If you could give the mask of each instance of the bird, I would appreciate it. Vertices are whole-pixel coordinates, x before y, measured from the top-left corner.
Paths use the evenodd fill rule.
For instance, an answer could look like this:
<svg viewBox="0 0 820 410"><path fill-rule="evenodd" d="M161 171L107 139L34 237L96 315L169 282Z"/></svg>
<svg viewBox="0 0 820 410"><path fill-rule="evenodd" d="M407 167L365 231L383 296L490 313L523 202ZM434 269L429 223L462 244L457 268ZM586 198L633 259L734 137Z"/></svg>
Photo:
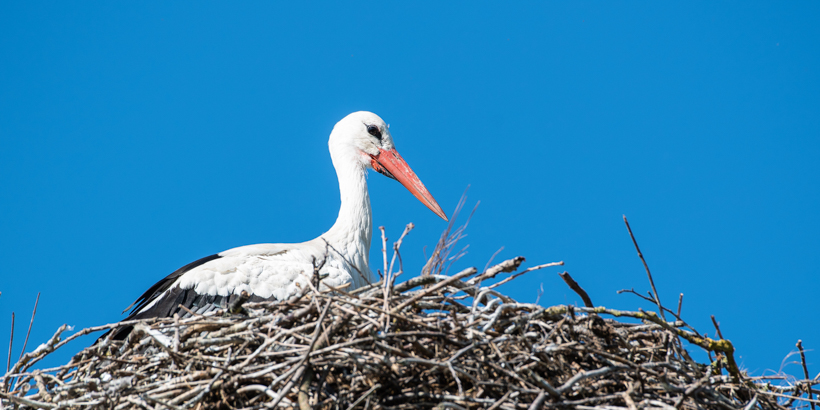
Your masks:
<svg viewBox="0 0 820 410"><path fill-rule="evenodd" d="M382 118L372 112L360 111L349 114L337 123L332 130L328 143L331 159L338 178L341 203L337 219L330 229L315 239L300 243L272 243L241 246L199 259L178 269L149 288L122 313L133 308L125 320L166 317L179 313L183 317L192 313L201 314L226 307L244 291L250 301L283 300L303 294L311 287L315 268L319 268L320 289L338 288L348 284L353 289L372 283L373 277L369 265L369 252L372 235L372 214L366 176L370 169L398 181L420 201L438 216L447 221L447 216L417 176L397 151L388 126ZM125 339L132 327L126 326L114 330L111 338L117 340Z"/></svg>

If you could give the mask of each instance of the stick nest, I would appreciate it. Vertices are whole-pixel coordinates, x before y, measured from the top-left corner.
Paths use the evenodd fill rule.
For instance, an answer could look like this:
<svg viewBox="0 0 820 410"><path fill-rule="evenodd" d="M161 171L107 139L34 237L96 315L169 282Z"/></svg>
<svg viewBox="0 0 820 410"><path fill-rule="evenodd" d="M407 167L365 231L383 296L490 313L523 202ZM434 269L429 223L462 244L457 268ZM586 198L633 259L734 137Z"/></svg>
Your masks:
<svg viewBox="0 0 820 410"><path fill-rule="evenodd" d="M2 380L1 405L23 408L192 409L258 409L270 407L292 407L321 409L488 408L494 409L577 408L758 408L769 409L784 408L775 395L788 393L736 371L728 341L704 338L680 320L667 322L651 312L624 312L597 307L545 306L518 302L481 283L503 272L516 271L524 258L507 260L480 274L473 267L452 276L427 274L393 286L390 279L352 292L307 292L304 296L283 302L237 303L212 315L136 321L84 330L61 342L60 333L25 357ZM135 326L125 341L102 340L78 353L69 364L53 369L28 371L32 364L77 335L124 325ZM712 364L697 364L687 353L684 340L717 354ZM611 318L634 317L630 324Z"/></svg>

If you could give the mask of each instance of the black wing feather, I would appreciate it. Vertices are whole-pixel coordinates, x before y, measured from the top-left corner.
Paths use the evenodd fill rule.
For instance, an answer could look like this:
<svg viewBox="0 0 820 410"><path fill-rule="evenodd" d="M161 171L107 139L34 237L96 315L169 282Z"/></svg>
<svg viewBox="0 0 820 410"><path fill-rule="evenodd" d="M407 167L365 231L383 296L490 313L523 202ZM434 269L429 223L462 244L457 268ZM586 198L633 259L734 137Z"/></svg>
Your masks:
<svg viewBox="0 0 820 410"><path fill-rule="evenodd" d="M201 298L214 298L210 302L215 305L220 305L225 302L221 300L217 301L217 298L225 299L225 297L204 295L199 295L192 289L171 288L178 278L187 272L210 261L220 258L220 254L215 254L197 260L178 269L152 286L124 311L127 311L133 307L130 314L123 320L141 319L155 317L168 317L179 311L179 304L191 308L202 302ZM114 330L113 340L123 340L132 331L132 325ZM143 308L158 298L157 302L149 309L141 312ZM97 341L102 340L111 332L106 332ZM213 306L211 310L219 306Z"/></svg>
<svg viewBox="0 0 820 410"><path fill-rule="evenodd" d="M126 320L134 318L135 314L141 310L145 306L155 300L167 290L168 290L175 281L184 274L189 271L208 262L221 258L220 254L215 254L200 259L190 263L178 269L152 286L145 292L133 303L123 311L126 311L134 307L131 313ZM160 315L151 315L155 317Z"/></svg>

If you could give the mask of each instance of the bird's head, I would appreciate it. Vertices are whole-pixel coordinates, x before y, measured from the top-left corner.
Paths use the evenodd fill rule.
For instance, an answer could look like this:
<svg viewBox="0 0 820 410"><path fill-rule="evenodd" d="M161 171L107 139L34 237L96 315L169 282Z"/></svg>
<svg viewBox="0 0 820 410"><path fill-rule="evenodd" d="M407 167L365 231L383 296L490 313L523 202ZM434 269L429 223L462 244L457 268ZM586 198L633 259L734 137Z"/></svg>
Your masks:
<svg viewBox="0 0 820 410"><path fill-rule="evenodd" d="M396 150L388 125L376 114L364 111L360 111L348 115L336 124L330 136L329 144L331 152L347 153L344 157L349 158L365 168L369 168L398 181L426 206L443 219L447 221L447 216L420 180Z"/></svg>

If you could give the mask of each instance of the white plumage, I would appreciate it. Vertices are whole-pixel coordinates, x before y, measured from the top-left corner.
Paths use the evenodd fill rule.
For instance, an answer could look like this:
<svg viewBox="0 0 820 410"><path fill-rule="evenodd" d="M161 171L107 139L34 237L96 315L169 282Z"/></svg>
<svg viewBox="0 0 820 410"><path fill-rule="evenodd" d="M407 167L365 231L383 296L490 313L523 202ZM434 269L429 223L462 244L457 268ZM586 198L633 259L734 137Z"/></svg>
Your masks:
<svg viewBox="0 0 820 410"><path fill-rule="evenodd" d="M435 213L446 220L446 215L396 150L387 125L381 118L371 112L356 112L347 116L336 124L330 136L329 149L339 182L341 202L338 218L332 227L318 238L306 242L293 244L261 244L238 247L199 260L179 269L147 290L138 300L129 318L164 317L180 311L180 305L199 313L223 307L243 291L247 291L253 300L275 299L282 300L305 292L313 275L315 265L320 265L321 287L340 287L350 282L353 289L369 283L373 280L369 265L369 251L372 235L372 216L366 178L367 169L371 169L397 180ZM113 336L121 339L128 333L128 329Z"/></svg>

